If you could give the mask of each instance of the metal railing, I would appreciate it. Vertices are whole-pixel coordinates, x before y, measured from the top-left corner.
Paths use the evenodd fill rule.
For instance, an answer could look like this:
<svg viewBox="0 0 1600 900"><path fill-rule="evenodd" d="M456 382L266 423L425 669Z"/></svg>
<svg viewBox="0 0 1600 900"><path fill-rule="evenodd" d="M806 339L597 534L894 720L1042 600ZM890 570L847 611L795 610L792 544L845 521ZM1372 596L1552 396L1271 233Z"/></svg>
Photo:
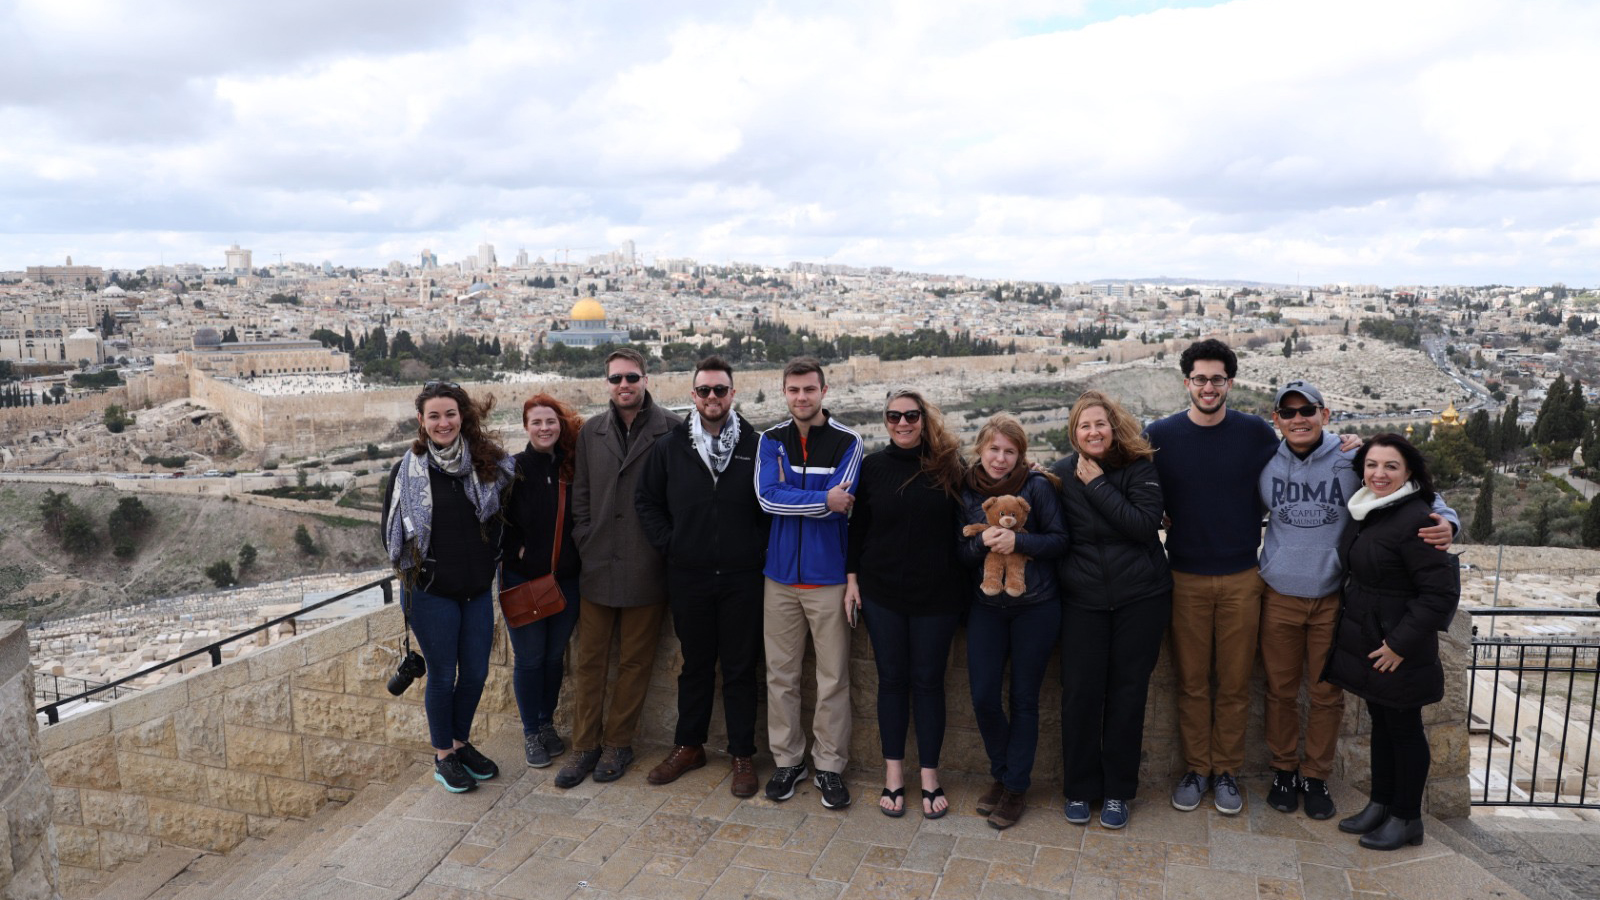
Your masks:
<svg viewBox="0 0 1600 900"><path fill-rule="evenodd" d="M89 699L108 690L114 698L118 690L137 690L128 684L134 680L203 655L208 655L212 666L222 665L222 648L226 645L247 638L274 626L346 599L376 587L381 588L385 606L394 602L394 576L390 575L296 610L245 630L225 637L199 648L153 665L114 681L98 685L71 696L57 699L53 702L38 707L35 712L45 715L49 725L57 724L60 719L59 709L67 704Z"/></svg>
<svg viewBox="0 0 1600 900"><path fill-rule="evenodd" d="M1471 804L1483 806L1551 807L1600 809L1600 784L1590 780L1600 774L1590 767L1600 765L1600 734L1596 733L1597 700L1596 687L1600 680L1600 638L1563 635L1492 635L1499 618L1600 618L1600 609L1489 609L1468 610L1475 620L1488 619L1491 635L1483 636L1474 625L1468 687L1468 733L1485 735L1481 768L1474 760Z"/></svg>
<svg viewBox="0 0 1600 900"><path fill-rule="evenodd" d="M81 693L103 687L109 687L111 691L111 698L115 699L122 694L136 692L141 689L132 685L112 685L104 682L72 676L51 674L47 675L36 673L34 691L37 698L54 697L56 702L63 702L63 684L67 684L65 690L76 690Z"/></svg>

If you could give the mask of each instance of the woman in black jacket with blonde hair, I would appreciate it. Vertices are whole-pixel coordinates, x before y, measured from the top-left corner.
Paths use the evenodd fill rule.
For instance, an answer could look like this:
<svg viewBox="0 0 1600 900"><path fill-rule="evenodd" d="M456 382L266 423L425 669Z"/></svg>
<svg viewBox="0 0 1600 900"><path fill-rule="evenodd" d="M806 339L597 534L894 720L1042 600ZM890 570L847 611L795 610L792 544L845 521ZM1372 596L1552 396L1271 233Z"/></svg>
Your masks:
<svg viewBox="0 0 1600 900"><path fill-rule="evenodd" d="M1064 603L1062 622L1062 736L1066 819L1075 824L1088 824L1094 800L1102 800L1101 825L1112 830L1125 827L1137 788L1147 691L1171 607L1172 579L1159 537L1164 504L1152 449L1129 414L1115 400L1091 390L1079 396L1070 413L1068 431L1075 452L1056 464L1063 518L1073 541L1057 567Z"/></svg>

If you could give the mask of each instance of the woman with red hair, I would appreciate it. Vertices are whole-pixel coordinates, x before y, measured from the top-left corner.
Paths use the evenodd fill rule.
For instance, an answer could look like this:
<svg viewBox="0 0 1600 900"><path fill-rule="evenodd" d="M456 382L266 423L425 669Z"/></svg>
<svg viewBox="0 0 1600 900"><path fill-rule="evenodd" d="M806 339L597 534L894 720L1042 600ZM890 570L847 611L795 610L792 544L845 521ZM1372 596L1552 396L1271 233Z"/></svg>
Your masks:
<svg viewBox="0 0 1600 900"><path fill-rule="evenodd" d="M514 457L517 475L506 504L507 518L500 589L504 590L550 574L556 534L562 535L554 573L567 605L559 614L507 630L514 655L513 688L523 726L526 762L532 767L545 768L567 748L552 723L562 682L564 651L577 621L580 562L573 536L573 512L563 487L570 488L574 469L573 449L583 421L569 406L542 392L524 402L523 421L529 445Z"/></svg>

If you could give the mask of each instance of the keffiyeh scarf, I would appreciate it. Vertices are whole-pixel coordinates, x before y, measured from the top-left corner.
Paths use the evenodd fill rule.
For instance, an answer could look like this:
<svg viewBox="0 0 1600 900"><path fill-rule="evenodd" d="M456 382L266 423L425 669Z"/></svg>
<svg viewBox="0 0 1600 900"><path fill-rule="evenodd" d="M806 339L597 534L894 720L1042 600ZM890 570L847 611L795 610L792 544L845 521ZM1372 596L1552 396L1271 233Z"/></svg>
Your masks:
<svg viewBox="0 0 1600 900"><path fill-rule="evenodd" d="M715 438L705 431L699 412L695 411L691 416L691 438L701 457L712 473L714 479L725 471L732 457L733 451L739 440L739 415L730 412L720 433Z"/></svg>
<svg viewBox="0 0 1600 900"><path fill-rule="evenodd" d="M500 475L493 484L482 483L472 465L466 439L459 438L449 446L442 449L430 441L425 455L408 452L397 469L388 511L385 545L390 559L396 570L403 573L416 569L427 555L431 542L433 501L428 470L430 466L450 476L464 479L465 492L473 504L479 522L488 522L500 509L500 490L514 472L514 461L508 456L499 461Z"/></svg>

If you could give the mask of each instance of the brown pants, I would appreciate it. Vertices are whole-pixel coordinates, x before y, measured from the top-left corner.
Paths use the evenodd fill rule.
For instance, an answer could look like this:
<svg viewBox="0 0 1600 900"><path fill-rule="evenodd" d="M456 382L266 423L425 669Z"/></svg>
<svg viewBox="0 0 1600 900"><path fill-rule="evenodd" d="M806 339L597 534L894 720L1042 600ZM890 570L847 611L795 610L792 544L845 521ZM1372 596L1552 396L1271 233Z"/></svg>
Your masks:
<svg viewBox="0 0 1600 900"><path fill-rule="evenodd" d="M1266 678L1264 713L1266 738L1274 768L1289 771L1299 768L1304 776L1326 780L1331 773L1343 711L1343 690L1319 679L1333 639L1339 604L1339 594L1307 599L1283 595L1267 587L1262 605L1260 647ZM1300 764L1298 751L1300 734L1299 691L1304 679L1310 707L1305 732L1305 760Z"/></svg>
<svg viewBox="0 0 1600 900"><path fill-rule="evenodd" d="M589 750L602 746L631 746L646 695L667 606L663 603L624 608L610 607L581 600L575 651L573 655L573 735L572 746L578 750ZM603 713L603 702L613 631L620 633L617 677L607 718Z"/></svg>
<svg viewBox="0 0 1600 900"><path fill-rule="evenodd" d="M1255 567L1218 577L1174 571L1171 639L1179 690L1178 707L1181 743L1187 768L1201 775L1238 774L1243 764L1250 680L1257 645L1263 584ZM1216 679L1215 696L1211 688L1213 665Z"/></svg>

